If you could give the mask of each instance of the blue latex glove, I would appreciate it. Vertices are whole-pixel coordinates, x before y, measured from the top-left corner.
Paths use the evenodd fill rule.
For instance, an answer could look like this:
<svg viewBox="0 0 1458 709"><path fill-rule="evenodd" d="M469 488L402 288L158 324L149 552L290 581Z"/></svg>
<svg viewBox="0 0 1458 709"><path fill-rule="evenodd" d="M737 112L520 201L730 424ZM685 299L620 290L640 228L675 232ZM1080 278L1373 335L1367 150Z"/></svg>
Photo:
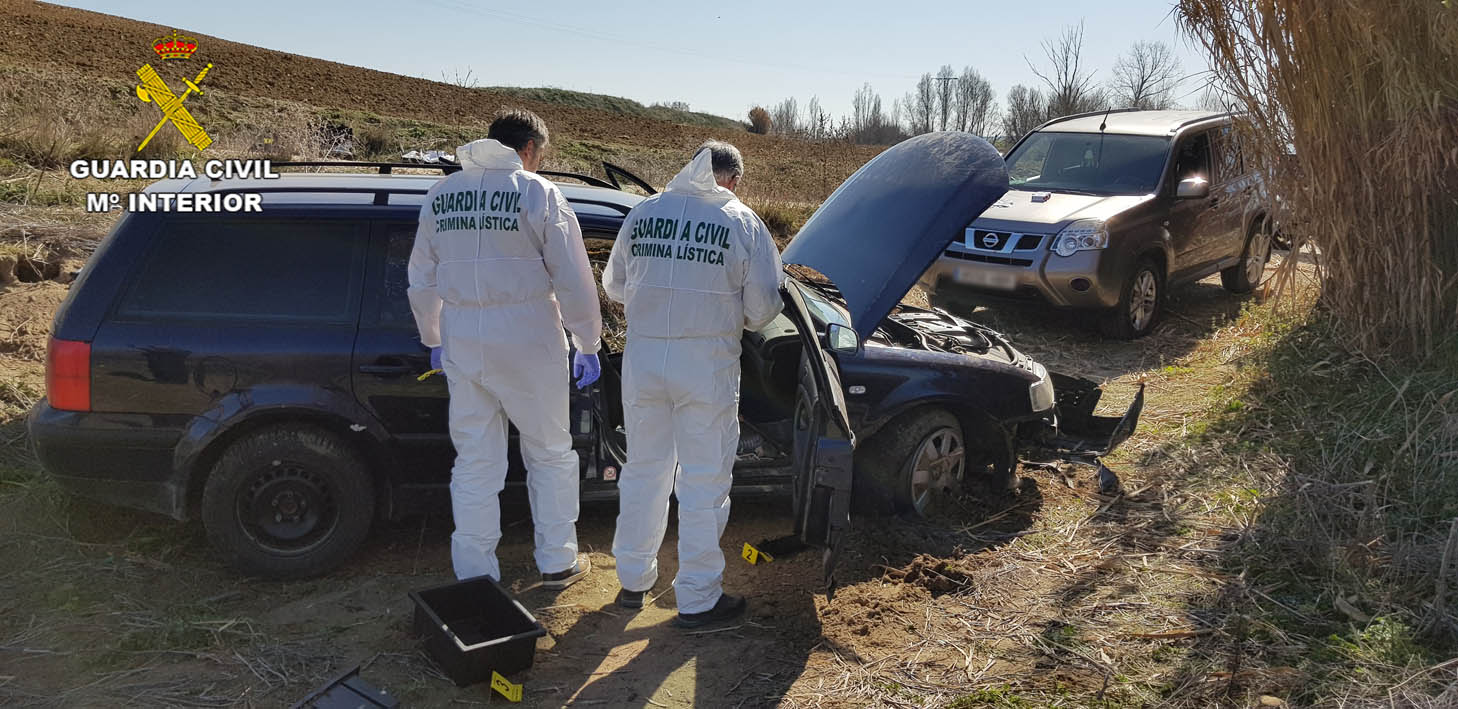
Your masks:
<svg viewBox="0 0 1458 709"><path fill-rule="evenodd" d="M442 369L442 347L432 347L429 354L430 368L433 369Z"/></svg>
<svg viewBox="0 0 1458 709"><path fill-rule="evenodd" d="M601 373L600 363L597 354L583 354L579 352L574 354L572 367L573 377L577 379L576 385L578 389L584 389L597 381Z"/></svg>

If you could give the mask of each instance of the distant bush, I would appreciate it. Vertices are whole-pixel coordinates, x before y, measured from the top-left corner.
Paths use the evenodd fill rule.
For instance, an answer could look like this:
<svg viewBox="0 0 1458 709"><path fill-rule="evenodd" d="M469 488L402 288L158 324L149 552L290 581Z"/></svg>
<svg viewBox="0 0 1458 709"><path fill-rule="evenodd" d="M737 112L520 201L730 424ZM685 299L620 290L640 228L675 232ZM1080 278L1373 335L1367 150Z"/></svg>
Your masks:
<svg viewBox="0 0 1458 709"><path fill-rule="evenodd" d="M772 129L772 122L768 111L759 105L750 110L748 115L750 124L750 131L759 134L768 134Z"/></svg>
<svg viewBox="0 0 1458 709"><path fill-rule="evenodd" d="M354 153L357 158L365 158L389 155L399 152L398 138L393 130L383 124L375 123L367 123L353 128L353 143Z"/></svg>

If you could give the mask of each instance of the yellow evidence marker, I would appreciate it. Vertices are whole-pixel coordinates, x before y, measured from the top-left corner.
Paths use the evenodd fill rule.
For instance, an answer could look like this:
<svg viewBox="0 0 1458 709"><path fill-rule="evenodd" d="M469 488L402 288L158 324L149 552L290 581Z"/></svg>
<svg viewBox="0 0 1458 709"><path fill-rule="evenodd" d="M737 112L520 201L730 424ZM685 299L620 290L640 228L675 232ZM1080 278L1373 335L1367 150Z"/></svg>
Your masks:
<svg viewBox="0 0 1458 709"><path fill-rule="evenodd" d="M523 689L523 685L512 683L499 673L493 670L491 681L491 688L499 693L510 701L515 703L522 701Z"/></svg>
<svg viewBox="0 0 1458 709"><path fill-rule="evenodd" d="M750 544L746 542L743 547L741 557L752 565L756 565L762 560L767 563L773 562L773 557L767 553L760 551Z"/></svg>

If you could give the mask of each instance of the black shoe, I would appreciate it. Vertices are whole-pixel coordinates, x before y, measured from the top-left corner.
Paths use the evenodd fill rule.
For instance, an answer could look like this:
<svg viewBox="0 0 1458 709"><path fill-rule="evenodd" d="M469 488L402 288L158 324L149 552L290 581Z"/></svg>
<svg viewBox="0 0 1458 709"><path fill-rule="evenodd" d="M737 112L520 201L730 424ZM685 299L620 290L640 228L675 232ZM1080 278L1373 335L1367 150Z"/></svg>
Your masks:
<svg viewBox="0 0 1458 709"><path fill-rule="evenodd" d="M676 627L683 628L698 628L734 619L743 614L747 607L747 601L742 597L723 593L714 606L707 611L691 614L679 613L673 622Z"/></svg>
<svg viewBox="0 0 1458 709"><path fill-rule="evenodd" d="M543 588L558 590L564 589L586 576L591 568L590 560L586 554L579 554L573 566L566 570L559 572L542 574L541 584Z"/></svg>
<svg viewBox="0 0 1458 709"><path fill-rule="evenodd" d="M626 589L621 589L616 598L616 605L626 609L637 610L642 608L644 604L647 591L630 591Z"/></svg>

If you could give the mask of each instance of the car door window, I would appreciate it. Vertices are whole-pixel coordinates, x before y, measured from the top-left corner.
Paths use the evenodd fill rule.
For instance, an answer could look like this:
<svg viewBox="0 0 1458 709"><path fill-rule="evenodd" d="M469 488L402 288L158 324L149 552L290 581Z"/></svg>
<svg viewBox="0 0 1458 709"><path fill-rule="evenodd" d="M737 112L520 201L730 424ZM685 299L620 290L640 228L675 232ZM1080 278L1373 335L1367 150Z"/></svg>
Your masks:
<svg viewBox="0 0 1458 709"><path fill-rule="evenodd" d="M353 323L357 309L366 231L363 221L307 219L199 218L183 217L166 222L118 307L118 316L132 319L189 318L318 323Z"/></svg>
<svg viewBox="0 0 1458 709"><path fill-rule="evenodd" d="M378 324L389 327L415 328L415 324L412 310L408 298L408 265L416 234L417 224L400 222L385 225L385 256L382 287L379 301Z"/></svg>
<svg viewBox="0 0 1458 709"><path fill-rule="evenodd" d="M1176 182L1193 177L1201 177L1208 181L1212 179L1210 152L1210 137L1207 132L1191 136L1182 141L1176 159Z"/></svg>
<svg viewBox="0 0 1458 709"><path fill-rule="evenodd" d="M1231 127L1227 126L1213 132L1214 138L1212 149L1214 161L1214 176L1211 181L1216 184L1224 184L1238 179L1243 176L1243 157L1241 152L1237 134Z"/></svg>

